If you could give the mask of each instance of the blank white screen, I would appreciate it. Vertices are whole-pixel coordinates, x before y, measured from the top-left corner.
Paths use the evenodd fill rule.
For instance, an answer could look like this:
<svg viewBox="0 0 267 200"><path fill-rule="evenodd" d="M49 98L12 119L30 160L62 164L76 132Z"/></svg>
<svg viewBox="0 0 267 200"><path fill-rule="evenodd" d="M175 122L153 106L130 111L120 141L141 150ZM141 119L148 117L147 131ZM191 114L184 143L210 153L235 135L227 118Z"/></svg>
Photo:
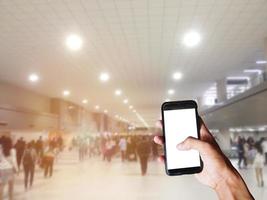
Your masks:
<svg viewBox="0 0 267 200"><path fill-rule="evenodd" d="M197 132L197 127L195 110L194 108L190 109L170 110L165 110L164 113L165 138L165 142L167 154L167 169L174 169L194 167L199 167L200 163L199 152L195 150L181 151L177 150L176 145L181 142L185 140L189 135L196 138L198 137Z"/></svg>

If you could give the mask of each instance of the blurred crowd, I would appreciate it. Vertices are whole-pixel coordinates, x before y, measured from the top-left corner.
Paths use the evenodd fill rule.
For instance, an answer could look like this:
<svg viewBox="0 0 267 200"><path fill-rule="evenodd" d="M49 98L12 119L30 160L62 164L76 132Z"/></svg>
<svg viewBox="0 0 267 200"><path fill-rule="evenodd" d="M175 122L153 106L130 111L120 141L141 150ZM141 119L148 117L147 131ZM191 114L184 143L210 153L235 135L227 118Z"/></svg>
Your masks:
<svg viewBox="0 0 267 200"><path fill-rule="evenodd" d="M252 166L255 170L256 177L257 183L259 187L263 187L264 186L263 175L263 171L264 165L267 165L267 138L263 138L263 137L256 141L253 137L249 136L251 137L246 138L242 136L238 136L236 141L231 141L232 146L236 146L238 157L238 168L241 169L247 169L248 166Z"/></svg>
<svg viewBox="0 0 267 200"><path fill-rule="evenodd" d="M72 140L72 144L71 148L78 148L80 161L84 160L87 157L97 156L101 156L103 161L111 162L112 158L120 156L122 162L129 161L139 161L141 168L141 174L145 176L147 169L147 164L149 159L155 160L158 156L158 147L153 141L153 136L141 135L134 135L130 136L112 136L90 137L85 138L81 137L74 137Z"/></svg>
<svg viewBox="0 0 267 200"><path fill-rule="evenodd" d="M34 175L36 170L36 165L44 171L44 177L51 177L53 173L54 160L59 153L63 148L63 140L60 136L44 140L40 136L38 140L33 140L26 142L22 137L18 139L14 144L12 140L9 136L1 136L0 139L0 200L2 200L4 195L3 192L6 185L8 186L8 195L9 199L13 200L14 182L16 177L15 175L23 171L24 177L24 183L25 191L32 187L34 179Z"/></svg>

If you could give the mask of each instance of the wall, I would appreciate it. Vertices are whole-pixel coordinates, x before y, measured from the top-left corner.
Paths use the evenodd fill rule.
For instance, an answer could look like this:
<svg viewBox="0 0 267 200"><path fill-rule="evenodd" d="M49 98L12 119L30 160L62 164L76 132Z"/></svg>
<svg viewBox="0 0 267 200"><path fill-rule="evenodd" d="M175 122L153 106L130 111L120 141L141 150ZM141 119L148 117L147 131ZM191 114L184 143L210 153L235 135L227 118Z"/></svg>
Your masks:
<svg viewBox="0 0 267 200"><path fill-rule="evenodd" d="M40 95L28 90L15 86L11 85L7 83L0 82L0 131L21 130L35 131L50 130L54 130L58 128L58 116L50 113L50 98L45 96Z"/></svg>

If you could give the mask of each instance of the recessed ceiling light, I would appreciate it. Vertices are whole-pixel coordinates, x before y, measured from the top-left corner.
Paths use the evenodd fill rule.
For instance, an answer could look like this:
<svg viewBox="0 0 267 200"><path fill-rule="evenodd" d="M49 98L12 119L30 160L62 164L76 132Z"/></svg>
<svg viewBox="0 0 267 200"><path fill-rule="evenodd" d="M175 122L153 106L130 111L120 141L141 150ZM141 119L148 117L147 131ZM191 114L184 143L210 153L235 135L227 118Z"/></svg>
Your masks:
<svg viewBox="0 0 267 200"><path fill-rule="evenodd" d="M86 99L82 100L83 105L84 104L87 104L89 102L87 101L89 100Z"/></svg>
<svg viewBox="0 0 267 200"><path fill-rule="evenodd" d="M109 74L107 73L101 73L99 77L100 81L105 82L107 82L110 78Z"/></svg>
<svg viewBox="0 0 267 200"><path fill-rule="evenodd" d="M130 104L129 109L133 109L133 106L131 105Z"/></svg>
<svg viewBox="0 0 267 200"><path fill-rule="evenodd" d="M173 79L176 80L180 80L182 77L183 76L182 73L178 72L175 72L173 75Z"/></svg>
<svg viewBox="0 0 267 200"><path fill-rule="evenodd" d="M255 62L257 63L255 64L266 64L267 62L266 60L260 60Z"/></svg>
<svg viewBox="0 0 267 200"><path fill-rule="evenodd" d="M82 43L83 43L81 38L77 35L71 34L73 35L69 35L66 39L66 43L67 47L71 50L76 51L80 49L81 49L82 45Z"/></svg>
<svg viewBox="0 0 267 200"><path fill-rule="evenodd" d="M99 104L98 106L97 104L95 107L96 110L99 110L100 108Z"/></svg>
<svg viewBox="0 0 267 200"><path fill-rule="evenodd" d="M28 78L29 81L33 82L37 82L39 80L39 76L37 74L33 73L34 74L30 74Z"/></svg>
<svg viewBox="0 0 267 200"><path fill-rule="evenodd" d="M108 113L108 110L104 110L104 113Z"/></svg>
<svg viewBox="0 0 267 200"><path fill-rule="evenodd" d="M193 47L200 43L201 38L198 32L193 31L189 31L191 32L186 33L183 39L183 44L188 47Z"/></svg>
<svg viewBox="0 0 267 200"><path fill-rule="evenodd" d="M172 95L176 92L172 89L169 89L168 92L169 95Z"/></svg>
<svg viewBox="0 0 267 200"><path fill-rule="evenodd" d="M70 91L69 90L65 90L62 92L63 96L69 96L70 95Z"/></svg>
<svg viewBox="0 0 267 200"><path fill-rule="evenodd" d="M129 103L128 102L128 99L124 99L123 102L125 104Z"/></svg>
<svg viewBox="0 0 267 200"><path fill-rule="evenodd" d="M122 93L123 92L119 89L117 89L116 91L115 89L115 94L116 96L120 96Z"/></svg>

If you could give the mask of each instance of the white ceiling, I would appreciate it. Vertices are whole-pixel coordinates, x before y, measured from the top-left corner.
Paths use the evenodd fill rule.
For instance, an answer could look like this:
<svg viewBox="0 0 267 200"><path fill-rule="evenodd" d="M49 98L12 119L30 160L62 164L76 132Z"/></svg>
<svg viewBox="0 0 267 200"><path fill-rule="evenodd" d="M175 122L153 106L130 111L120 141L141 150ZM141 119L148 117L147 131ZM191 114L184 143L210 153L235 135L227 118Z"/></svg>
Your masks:
<svg viewBox="0 0 267 200"><path fill-rule="evenodd" d="M216 80L228 75L232 75L247 67L252 67L257 59L262 59L264 47L263 41L267 34L267 0L261 0L0 0L0 79L22 86L52 97L60 96L63 89L68 88L71 92L70 100L79 103L85 98L89 99L88 107L92 108L97 104L109 110L112 115L118 114L133 122L140 122L136 116L122 102L123 98L114 97L114 89L119 88L123 89L123 94L149 124L154 125L160 114L160 105L167 96L167 89L174 88L176 93L173 99L196 98ZM192 49L185 48L180 42L185 32L190 30L198 30L202 37L201 45ZM79 34L84 40L83 48L78 52L71 52L67 50L64 43L66 36L71 33ZM41 75L40 82L33 85L27 82L27 77L32 71ZM110 73L111 77L110 81L104 84L99 82L98 76L103 70ZM183 72L184 78L178 82L173 82L170 75L177 70Z"/></svg>

